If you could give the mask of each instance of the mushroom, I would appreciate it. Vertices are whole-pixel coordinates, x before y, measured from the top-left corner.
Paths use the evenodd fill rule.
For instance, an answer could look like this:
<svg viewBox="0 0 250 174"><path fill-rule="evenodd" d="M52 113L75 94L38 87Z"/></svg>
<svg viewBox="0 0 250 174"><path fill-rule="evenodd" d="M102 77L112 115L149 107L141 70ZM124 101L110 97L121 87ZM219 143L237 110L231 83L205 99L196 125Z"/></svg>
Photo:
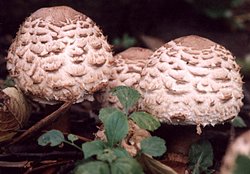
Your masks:
<svg viewBox="0 0 250 174"><path fill-rule="evenodd" d="M197 131L201 134L200 126L213 125L232 119L238 114L242 105L243 92L242 89L242 78L239 72L240 68L235 61L235 57L224 47L208 39L192 35L173 40L167 43L155 51L150 60L142 71L141 75L142 77L139 84L139 89L142 95L142 99L139 103L139 108L146 111L159 118L159 120L170 124L191 125L197 125Z"/></svg>
<svg viewBox="0 0 250 174"><path fill-rule="evenodd" d="M242 134L234 141L230 144L223 159L220 174L233 174L233 170L235 169L236 161L238 155L244 155L250 157L250 131L246 131L246 132Z"/></svg>
<svg viewBox="0 0 250 174"><path fill-rule="evenodd" d="M54 104L71 100L75 100L76 103L86 100L93 101L92 94L97 91L106 86L111 72L109 63L113 60L111 48L107 42L101 31L91 19L83 14L67 6L55 6L57 7L42 8L33 13L20 27L16 37L9 49L7 57L7 68L11 76L15 81L17 85L23 92L34 100L46 104Z"/></svg>
<svg viewBox="0 0 250 174"><path fill-rule="evenodd" d="M145 48L137 47L132 47L114 56L114 60L111 64L112 69L113 67L113 72L109 81L108 88L104 91L103 92L96 95L97 100L101 103L103 107L108 106L115 106L119 108L122 108L122 106L119 102L116 96L110 95L109 90L117 86L127 86L132 87L136 89L138 88L138 85L141 78L141 72L143 68L146 64L149 59L148 59L153 52L150 50Z"/></svg>

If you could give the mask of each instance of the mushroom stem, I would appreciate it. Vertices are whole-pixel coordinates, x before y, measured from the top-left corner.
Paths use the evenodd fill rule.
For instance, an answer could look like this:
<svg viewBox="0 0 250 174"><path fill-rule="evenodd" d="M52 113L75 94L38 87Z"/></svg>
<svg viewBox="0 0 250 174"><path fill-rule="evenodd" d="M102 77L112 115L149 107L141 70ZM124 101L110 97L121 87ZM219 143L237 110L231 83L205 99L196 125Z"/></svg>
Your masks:
<svg viewBox="0 0 250 174"><path fill-rule="evenodd" d="M50 126L48 126L47 130L55 129L60 130L62 132L69 132L70 130L70 109L67 110L63 113L62 113L60 117L54 120ZM46 113L47 111L46 115L48 115L53 112L57 110L62 106L59 105L46 105Z"/></svg>

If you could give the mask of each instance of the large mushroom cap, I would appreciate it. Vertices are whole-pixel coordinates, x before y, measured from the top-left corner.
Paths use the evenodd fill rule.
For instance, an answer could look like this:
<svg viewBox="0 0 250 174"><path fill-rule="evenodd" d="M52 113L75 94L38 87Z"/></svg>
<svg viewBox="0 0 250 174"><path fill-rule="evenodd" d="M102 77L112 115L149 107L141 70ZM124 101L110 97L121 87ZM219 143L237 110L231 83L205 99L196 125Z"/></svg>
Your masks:
<svg viewBox="0 0 250 174"><path fill-rule="evenodd" d="M43 103L52 104L59 102L63 102L74 99L77 103L86 100L92 100L92 93L107 85L110 73L109 62L113 60L111 49L101 31L91 19L83 14L69 7L63 6L57 6L59 7L42 8L33 13L21 26L14 41L10 47L7 58L7 68L17 84L24 92L35 100Z"/></svg>
<svg viewBox="0 0 250 174"><path fill-rule="evenodd" d="M190 35L192 36L182 37L169 42L155 51L146 67L142 70L142 79L139 84L143 99L139 102L140 108L149 112L157 117L163 122L174 124L209 125L208 124L214 125L233 118L238 114L242 105L243 92L242 91L242 79L239 72L240 68L235 61L235 59L229 51L222 46L202 37Z"/></svg>
<svg viewBox="0 0 250 174"><path fill-rule="evenodd" d="M146 64L153 52L150 50L145 48L137 47L131 47L118 54L114 56L114 60L111 64L111 66L113 70L113 72L109 81L108 88L104 92L97 95L97 100L104 106L115 106L121 108L123 108L122 107L118 100L116 96L110 95L109 90L117 86L128 86L137 89L138 87L139 82L141 78L141 72L143 68Z"/></svg>

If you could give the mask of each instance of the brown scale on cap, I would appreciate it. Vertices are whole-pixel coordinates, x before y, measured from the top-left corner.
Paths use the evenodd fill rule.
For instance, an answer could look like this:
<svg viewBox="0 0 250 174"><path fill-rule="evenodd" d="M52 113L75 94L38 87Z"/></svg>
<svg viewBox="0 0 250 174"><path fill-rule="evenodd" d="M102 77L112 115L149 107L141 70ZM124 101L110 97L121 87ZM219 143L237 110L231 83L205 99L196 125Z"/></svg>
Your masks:
<svg viewBox="0 0 250 174"><path fill-rule="evenodd" d="M140 81L139 88L142 94L143 98L139 103L141 109L151 113L157 117L163 122L174 124L209 125L214 125L233 118L237 115L241 108L243 95L242 90L242 79L239 72L240 68L236 63L234 58L230 52L223 47L205 38L197 36L186 36L174 40L167 43L155 51L146 67L142 71L142 78Z"/></svg>
<svg viewBox="0 0 250 174"><path fill-rule="evenodd" d="M59 102L63 102L74 99L77 103L86 100L93 100L92 93L106 86L111 72L109 63L113 61L111 49L101 31L91 19L83 14L67 6L56 6L58 7L42 8L30 15L21 26L14 41L10 47L7 58L7 67L11 75L14 79L17 85L28 95L37 101L48 104L53 104Z"/></svg>
<svg viewBox="0 0 250 174"><path fill-rule="evenodd" d="M132 47L114 56L114 61L111 65L113 69L113 72L109 82L108 89L104 92L97 96L97 99L101 102L103 106L114 105L112 106L117 106L120 108L122 107L117 98L116 97L111 95L108 91L113 88L117 86L128 86L137 89L138 87L139 82L141 78L141 72L144 66L145 66L153 52L151 50L143 48L137 47Z"/></svg>

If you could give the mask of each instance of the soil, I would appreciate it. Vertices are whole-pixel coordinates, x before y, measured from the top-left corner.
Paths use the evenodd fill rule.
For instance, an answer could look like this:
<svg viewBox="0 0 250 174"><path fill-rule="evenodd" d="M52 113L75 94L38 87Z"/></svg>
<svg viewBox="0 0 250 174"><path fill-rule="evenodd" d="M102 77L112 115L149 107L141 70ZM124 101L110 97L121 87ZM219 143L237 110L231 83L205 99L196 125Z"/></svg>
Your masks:
<svg viewBox="0 0 250 174"><path fill-rule="evenodd" d="M244 61L246 57L250 55L250 27L247 23L250 19L246 20L244 28L239 28L233 22L233 17L244 14L250 10L250 4L247 0L244 6L240 6L236 8L229 8L235 16L228 18L219 17L215 18L211 18L195 5L185 0L168 1L164 0L140 0L136 1L128 0L112 0L106 1L70 0L9 0L0 2L0 80L6 80L8 73L5 67L5 62L4 58L7 54L8 49L20 25L31 13L40 8L57 5L67 5L85 14L95 21L101 28L111 44L117 38L121 38L125 33L136 39L135 46L147 47L149 42L142 39L141 35L150 36L156 40L158 39L164 42L186 35L199 35L210 39L224 46L232 52L239 61ZM37 135L23 143L10 147L6 153L19 154L23 154L15 159L11 156L0 154L0 161L19 161L30 160L39 163L39 161L54 160L60 158L60 154L63 158L68 159L68 164L57 165L57 172L55 172L53 167L45 170L38 170L39 172L44 171L48 173L66 173L70 171L73 167L74 161L81 158L81 154L71 151L71 147L55 148L42 148L36 145L36 141ZM214 162L213 169L218 171L221 164L221 160L231 139L243 132L248 128L234 129L232 135L232 128L230 124L226 124L213 127L208 127L203 130L202 136L210 140L214 149ZM88 109L82 110L82 106L76 105L71 110L71 127L69 131L87 138L93 138L93 133L97 130L96 126L95 119L89 116ZM190 135L187 136L193 137L194 127L171 127L164 125L155 133L168 141L175 142L175 137L180 135L184 128L191 131ZM41 106L39 106L39 112L34 112L27 126L23 131L44 117L48 112ZM244 105L240 114L243 118L249 127L250 126L249 111L249 104L250 100L247 96L244 100ZM249 86L249 71L242 71L245 83L244 87L246 96L250 94L248 92ZM10 172L23 173L27 172L27 168L15 169L0 169L0 173ZM126 48L125 47L114 45L114 52L116 53ZM35 154L47 152L41 159L36 159ZM170 150L176 148L171 148L178 145L172 142ZM187 144L192 142L192 138L185 140ZM68 153L68 156L62 155L63 152ZM186 164L181 163L177 168L181 166Z"/></svg>

